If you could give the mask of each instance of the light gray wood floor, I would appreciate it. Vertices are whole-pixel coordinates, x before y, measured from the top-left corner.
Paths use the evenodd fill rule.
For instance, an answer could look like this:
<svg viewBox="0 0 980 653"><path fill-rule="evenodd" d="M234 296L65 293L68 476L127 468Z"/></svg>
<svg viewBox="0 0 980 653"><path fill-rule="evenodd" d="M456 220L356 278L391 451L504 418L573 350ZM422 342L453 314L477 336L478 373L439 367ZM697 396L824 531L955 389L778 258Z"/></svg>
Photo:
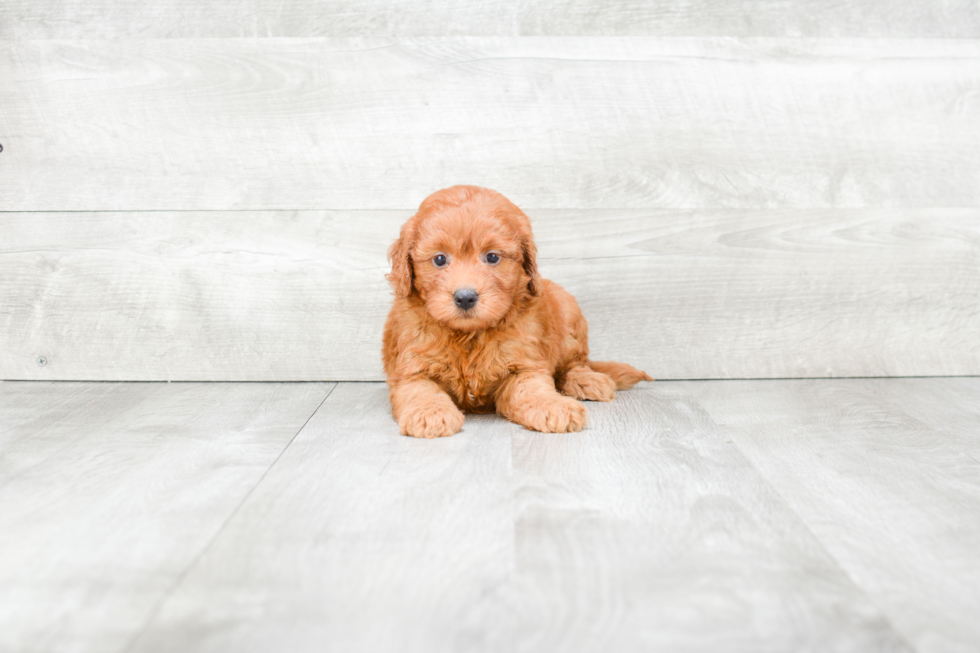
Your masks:
<svg viewBox="0 0 980 653"><path fill-rule="evenodd" d="M589 404L590 427L577 435L532 433L493 416L469 416L462 434L433 442L400 437L389 413L384 383L189 384L0 382L0 651L834 651L977 651L980 640L980 378L920 379L662 382L622 393L613 404Z"/></svg>

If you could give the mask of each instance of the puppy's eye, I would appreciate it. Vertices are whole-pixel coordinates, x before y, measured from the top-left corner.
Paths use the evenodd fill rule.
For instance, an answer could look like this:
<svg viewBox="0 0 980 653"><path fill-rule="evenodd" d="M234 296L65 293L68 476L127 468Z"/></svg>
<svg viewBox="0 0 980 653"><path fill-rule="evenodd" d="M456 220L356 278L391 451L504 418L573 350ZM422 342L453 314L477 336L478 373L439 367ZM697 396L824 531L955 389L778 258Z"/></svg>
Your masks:
<svg viewBox="0 0 980 653"><path fill-rule="evenodd" d="M437 254L432 260L434 265L439 268L444 267L448 264L448 258L443 254Z"/></svg>
<svg viewBox="0 0 980 653"><path fill-rule="evenodd" d="M500 261L500 256L494 252L490 252L486 254L485 260L489 264L494 265Z"/></svg>

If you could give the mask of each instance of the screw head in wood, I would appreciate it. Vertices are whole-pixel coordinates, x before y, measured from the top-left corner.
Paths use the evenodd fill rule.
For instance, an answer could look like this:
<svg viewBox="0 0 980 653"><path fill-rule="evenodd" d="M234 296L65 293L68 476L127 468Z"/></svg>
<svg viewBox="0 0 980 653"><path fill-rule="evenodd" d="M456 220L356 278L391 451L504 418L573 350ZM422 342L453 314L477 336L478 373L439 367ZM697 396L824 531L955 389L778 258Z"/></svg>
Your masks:
<svg viewBox="0 0 980 653"><path fill-rule="evenodd" d="M37 364L42 367L46 365L48 363L47 362L46 358L42 356L37 359Z"/></svg>

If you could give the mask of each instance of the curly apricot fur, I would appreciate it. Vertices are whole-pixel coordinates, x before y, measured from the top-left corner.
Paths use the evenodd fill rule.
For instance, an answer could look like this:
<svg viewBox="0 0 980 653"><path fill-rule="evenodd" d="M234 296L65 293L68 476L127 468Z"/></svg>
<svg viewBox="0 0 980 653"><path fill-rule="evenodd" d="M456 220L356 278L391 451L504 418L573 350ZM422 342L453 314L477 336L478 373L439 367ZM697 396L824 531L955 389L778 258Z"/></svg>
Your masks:
<svg viewBox="0 0 980 653"><path fill-rule="evenodd" d="M650 376L626 364L588 361L587 324L574 298L559 286L538 276L535 247L528 217L498 192L474 186L455 186L431 194L401 230L399 239L388 249L393 271L387 276L396 295L384 329L383 358L393 413L403 434L425 438L449 436L463 428L463 412L482 413L495 412L530 429L548 432L574 432L585 427L587 413L580 400L612 401L616 390L626 389ZM477 303L467 311L456 305L453 294L464 287L478 293Z"/></svg>

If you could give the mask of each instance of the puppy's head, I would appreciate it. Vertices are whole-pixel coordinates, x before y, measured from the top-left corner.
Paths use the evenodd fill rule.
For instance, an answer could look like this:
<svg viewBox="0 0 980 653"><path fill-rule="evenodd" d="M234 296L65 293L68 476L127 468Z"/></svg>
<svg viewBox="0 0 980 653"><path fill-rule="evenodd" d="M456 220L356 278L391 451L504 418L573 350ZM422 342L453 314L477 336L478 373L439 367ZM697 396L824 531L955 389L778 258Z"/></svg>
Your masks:
<svg viewBox="0 0 980 653"><path fill-rule="evenodd" d="M424 200L416 214L402 227L399 239L392 245L388 254L393 268L388 278L399 297L407 297L417 292L432 318L454 329L465 331L474 331L488 328L499 322L522 296L537 293L536 252L527 215L496 191L473 186L455 186L434 193Z"/></svg>

